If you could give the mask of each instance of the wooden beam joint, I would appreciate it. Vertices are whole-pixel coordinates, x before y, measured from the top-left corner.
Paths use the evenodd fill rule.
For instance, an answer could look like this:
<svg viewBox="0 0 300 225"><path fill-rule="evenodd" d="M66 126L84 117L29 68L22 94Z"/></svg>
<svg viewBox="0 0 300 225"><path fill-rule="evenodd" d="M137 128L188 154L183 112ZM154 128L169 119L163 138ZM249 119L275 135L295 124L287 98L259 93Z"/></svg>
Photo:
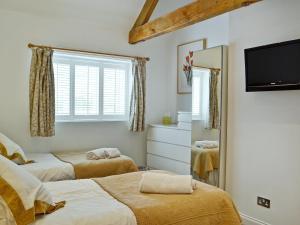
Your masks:
<svg viewBox="0 0 300 225"><path fill-rule="evenodd" d="M242 7L248 6L254 3L258 2L263 0L198 0L178 9L172 12L146 23L133 27L129 33L129 43L133 44L153 38L179 29L205 20Z"/></svg>
<svg viewBox="0 0 300 225"><path fill-rule="evenodd" d="M146 0L146 1L137 19L134 24L132 29L139 26L143 25L148 22L159 0Z"/></svg>

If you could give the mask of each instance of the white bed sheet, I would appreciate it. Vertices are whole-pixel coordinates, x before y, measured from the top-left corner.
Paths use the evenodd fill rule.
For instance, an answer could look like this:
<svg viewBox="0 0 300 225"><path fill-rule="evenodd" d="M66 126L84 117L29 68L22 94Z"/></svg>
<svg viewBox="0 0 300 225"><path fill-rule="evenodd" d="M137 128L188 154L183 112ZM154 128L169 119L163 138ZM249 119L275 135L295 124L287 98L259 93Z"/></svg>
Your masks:
<svg viewBox="0 0 300 225"><path fill-rule="evenodd" d="M86 179L82 180L73 180L44 183L45 187L49 190L52 195L55 202L66 200L66 206L50 214L37 217L35 222L30 225L137 225L136 219L132 211L125 205L119 202L102 189L100 186L90 179ZM12 215L2 198L0 198L0 225L16 225Z"/></svg>
<svg viewBox="0 0 300 225"><path fill-rule="evenodd" d="M58 159L53 155L48 153L27 153L26 155L30 160L34 160L36 162L32 163L23 165L20 165L29 172L38 178L43 182L55 181L66 180L70 180L75 179L75 175L73 167L71 164L63 162Z"/></svg>
<svg viewBox="0 0 300 225"><path fill-rule="evenodd" d="M129 208L115 199L106 192L97 184L93 180L87 179L82 180L74 180L64 181L45 183L45 187L49 190L53 197L53 200L57 202L59 201L66 200L66 204L65 207L58 210L51 214L39 217L33 225L107 225L137 225L135 216Z"/></svg>

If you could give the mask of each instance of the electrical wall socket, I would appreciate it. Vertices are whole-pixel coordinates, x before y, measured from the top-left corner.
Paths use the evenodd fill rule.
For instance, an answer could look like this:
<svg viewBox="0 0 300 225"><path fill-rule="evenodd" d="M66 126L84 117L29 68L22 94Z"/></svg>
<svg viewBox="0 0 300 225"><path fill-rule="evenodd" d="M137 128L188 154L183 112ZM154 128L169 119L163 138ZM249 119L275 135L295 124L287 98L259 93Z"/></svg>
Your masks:
<svg viewBox="0 0 300 225"><path fill-rule="evenodd" d="M257 199L257 204L261 206L266 208L270 208L271 206L271 201L268 199L261 197L258 196Z"/></svg>

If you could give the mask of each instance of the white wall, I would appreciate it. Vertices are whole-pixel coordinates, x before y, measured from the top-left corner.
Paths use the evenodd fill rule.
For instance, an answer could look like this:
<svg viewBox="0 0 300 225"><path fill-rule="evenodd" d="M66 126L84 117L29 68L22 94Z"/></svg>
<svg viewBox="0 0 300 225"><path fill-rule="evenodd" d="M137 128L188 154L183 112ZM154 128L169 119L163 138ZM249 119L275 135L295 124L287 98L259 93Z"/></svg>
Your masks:
<svg viewBox="0 0 300 225"><path fill-rule="evenodd" d="M145 164L146 134L135 134L128 131L127 124L123 122L75 123L58 123L55 138L31 138L29 131L29 99L28 95L29 83L29 71L31 56L31 51L26 47L29 42L48 45L125 54L148 56L152 58L147 67L147 108L146 112L147 122L151 123L159 121L163 113L167 111L167 78L166 63L167 55L165 50L166 36L149 41L134 46L127 44L128 33L136 15L131 15L130 17L120 18L116 14L108 20L105 9L102 17L100 6L96 17L91 15L92 19L86 18L76 19L76 16L64 16L67 11L58 15L50 1L51 7L52 11L46 12L47 7L41 11L25 13L0 9L0 103L0 131L6 134L27 150L41 152L65 150L78 150L89 149L104 146L116 146L121 148L122 152L134 158L138 164ZM89 6L91 13L96 11Z"/></svg>
<svg viewBox="0 0 300 225"><path fill-rule="evenodd" d="M245 92L243 49L245 48L292 39L300 38L300 0L266 0L252 6L202 22L167 35L133 46L127 45L127 37L131 22L124 24L125 19L118 21L108 20L107 13L93 22L85 18L81 19L53 17L51 13L35 15L0 10L0 103L0 131L5 133L30 151L72 150L87 149L105 145L122 146L123 151L134 158L140 164L145 163L145 134L135 134L128 132L126 123L72 123L58 124L56 138L30 138L29 133L28 78L30 59L30 50L26 48L28 42L67 47L132 54L152 57L148 65L147 94L147 122L157 122L163 113L170 111L175 119L177 109L183 106L186 101L186 95L177 95L176 80L176 57L177 45L197 39L207 38L209 47L230 43L229 95L228 151L227 168L227 189L231 194L240 211L251 217L276 225L298 225L300 220L299 212L300 208L300 162L300 116L300 91L292 91L249 93ZM271 199L271 209L264 209L256 205L257 194Z"/></svg>
<svg viewBox="0 0 300 225"><path fill-rule="evenodd" d="M227 189L231 194L240 211L250 216L274 225L300 225L300 177L299 173L300 169L300 91L259 92L255 93L245 93L245 74L243 49L271 43L300 38L300 0L266 0L252 6L230 13L230 27L229 32L230 36L229 75L229 105L227 179ZM266 209L256 205L256 196L261 196L271 199L271 209Z"/></svg>

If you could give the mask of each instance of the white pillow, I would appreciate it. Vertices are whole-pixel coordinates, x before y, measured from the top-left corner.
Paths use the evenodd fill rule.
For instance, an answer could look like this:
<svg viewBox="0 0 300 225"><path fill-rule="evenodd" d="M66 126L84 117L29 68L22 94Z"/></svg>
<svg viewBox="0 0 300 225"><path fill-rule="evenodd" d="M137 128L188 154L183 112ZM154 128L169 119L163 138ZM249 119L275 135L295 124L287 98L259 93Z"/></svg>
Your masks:
<svg viewBox="0 0 300 225"><path fill-rule="evenodd" d="M17 163L18 164L24 164L28 162L29 162L24 152L21 147L14 142L6 136L4 134L0 133L0 154L9 159Z"/></svg>
<svg viewBox="0 0 300 225"><path fill-rule="evenodd" d="M31 223L35 221L35 215L41 214L45 214L50 213L64 206L65 202L54 203L51 195L41 182L41 181L11 161L4 157L0 155L0 195L10 210L15 220L17 225L26 225Z"/></svg>

